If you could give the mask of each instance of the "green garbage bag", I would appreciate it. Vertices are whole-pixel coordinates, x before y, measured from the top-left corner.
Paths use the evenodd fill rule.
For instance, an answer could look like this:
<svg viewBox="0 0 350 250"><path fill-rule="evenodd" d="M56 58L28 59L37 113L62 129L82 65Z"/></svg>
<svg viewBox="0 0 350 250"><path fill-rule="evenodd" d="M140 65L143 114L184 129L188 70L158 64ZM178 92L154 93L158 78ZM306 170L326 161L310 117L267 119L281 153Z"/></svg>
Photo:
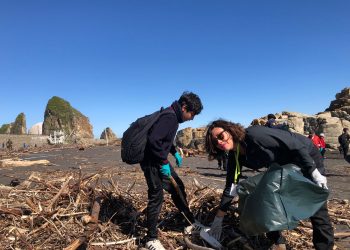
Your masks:
<svg viewBox="0 0 350 250"><path fill-rule="evenodd" d="M239 197L240 228L246 235L251 236L257 235L271 231L276 231L295 228L299 221L313 216L328 199L329 191L320 187L308 179L303 176L299 168L292 164L282 166L276 165L271 166L266 172L249 178L239 183L237 190Z"/></svg>

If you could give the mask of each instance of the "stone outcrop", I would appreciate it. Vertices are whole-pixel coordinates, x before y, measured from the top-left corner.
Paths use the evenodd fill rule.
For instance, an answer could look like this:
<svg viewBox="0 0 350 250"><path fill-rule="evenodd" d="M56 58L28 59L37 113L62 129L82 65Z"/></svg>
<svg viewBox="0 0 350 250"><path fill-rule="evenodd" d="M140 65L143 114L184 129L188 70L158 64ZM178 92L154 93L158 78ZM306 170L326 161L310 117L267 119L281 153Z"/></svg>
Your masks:
<svg viewBox="0 0 350 250"><path fill-rule="evenodd" d="M20 113L16 118L15 122L12 124L10 132L11 134L22 135L27 133L26 124L26 118L24 113Z"/></svg>
<svg viewBox="0 0 350 250"><path fill-rule="evenodd" d="M197 150L201 152L205 152L205 132L206 128L205 127L192 129L191 127L178 131L176 138L176 143L179 147L184 148L192 148Z"/></svg>
<svg viewBox="0 0 350 250"><path fill-rule="evenodd" d="M21 113L16 117L15 122L14 122L7 124L3 124L0 128L0 134L8 134L23 135L27 133L26 124L26 118L24 113Z"/></svg>
<svg viewBox="0 0 350 250"><path fill-rule="evenodd" d="M0 128L0 134L10 134L12 124L3 124Z"/></svg>
<svg viewBox="0 0 350 250"><path fill-rule="evenodd" d="M42 130L43 122L40 122L35 124L29 129L28 134L35 135L40 135L42 134Z"/></svg>
<svg viewBox="0 0 350 250"><path fill-rule="evenodd" d="M108 139L109 141L113 141L117 140L117 136L115 134L112 130L111 128L107 127L101 134L100 139L104 139L104 140Z"/></svg>
<svg viewBox="0 0 350 250"><path fill-rule="evenodd" d="M92 126L89 121L89 119L80 112L71 106L70 103L59 97L55 96L48 101L45 112L44 116L44 120L42 130L42 134L47 135L53 134L54 131L63 131L68 139L71 138L75 140L78 140L82 138L93 138L93 130Z"/></svg>

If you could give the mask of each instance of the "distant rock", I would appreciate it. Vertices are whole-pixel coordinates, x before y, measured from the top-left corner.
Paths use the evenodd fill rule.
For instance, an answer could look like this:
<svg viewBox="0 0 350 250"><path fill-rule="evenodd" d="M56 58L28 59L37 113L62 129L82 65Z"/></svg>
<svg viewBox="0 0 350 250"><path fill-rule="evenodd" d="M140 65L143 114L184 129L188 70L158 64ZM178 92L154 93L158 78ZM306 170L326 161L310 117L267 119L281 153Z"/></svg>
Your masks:
<svg viewBox="0 0 350 250"><path fill-rule="evenodd" d="M0 134L10 134L12 124L3 124L0 128Z"/></svg>
<svg viewBox="0 0 350 250"><path fill-rule="evenodd" d="M67 139L72 138L76 139L87 138L93 138L93 128L89 121L89 119L80 112L71 106L70 103L60 97L54 96L48 101L45 112L44 117L43 128L42 130L44 135L49 135L56 131L62 130L67 135Z"/></svg>
<svg viewBox="0 0 350 250"><path fill-rule="evenodd" d="M193 129L189 127L179 131L178 132L175 140L177 145L182 148L190 148L195 149L201 152L205 152L205 138L204 140L206 128L204 127L199 128L195 128Z"/></svg>
<svg viewBox="0 0 350 250"><path fill-rule="evenodd" d="M26 118L24 113L22 112L17 116L15 121L12 125L10 131L11 134L22 135L27 133L26 124Z"/></svg>
<svg viewBox="0 0 350 250"><path fill-rule="evenodd" d="M117 140L117 136L115 134L112 130L111 128L107 127L101 134L100 139L105 139L103 140L109 139L107 140L112 141Z"/></svg>
<svg viewBox="0 0 350 250"><path fill-rule="evenodd" d="M29 129L28 134L36 135L40 135L42 134L42 130L43 122L40 122L35 124Z"/></svg>

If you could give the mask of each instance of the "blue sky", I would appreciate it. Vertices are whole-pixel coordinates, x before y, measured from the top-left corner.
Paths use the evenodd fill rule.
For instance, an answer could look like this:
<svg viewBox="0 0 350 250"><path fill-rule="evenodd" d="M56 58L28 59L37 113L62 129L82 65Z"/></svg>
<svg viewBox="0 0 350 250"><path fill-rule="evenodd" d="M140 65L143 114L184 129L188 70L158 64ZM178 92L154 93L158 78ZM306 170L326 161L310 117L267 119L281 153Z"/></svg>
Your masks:
<svg viewBox="0 0 350 250"><path fill-rule="evenodd" d="M182 124L179 128L203 126L214 119L222 117L247 126L254 118L286 110L310 114L315 114L326 109L337 93L350 85L350 0L277 0L257 1L159 0L91 1L53 0L31 1L1 0L0 5L0 82L1 86L0 105L0 124L13 122L20 111L26 114L28 128L38 122L43 121L44 111L48 100L55 95L63 98L89 118L94 128L94 137L99 137L103 129L108 126L120 137L129 124L137 118L154 111L162 106L167 106L186 90L193 91L201 97L204 107L203 112L192 121Z"/></svg>

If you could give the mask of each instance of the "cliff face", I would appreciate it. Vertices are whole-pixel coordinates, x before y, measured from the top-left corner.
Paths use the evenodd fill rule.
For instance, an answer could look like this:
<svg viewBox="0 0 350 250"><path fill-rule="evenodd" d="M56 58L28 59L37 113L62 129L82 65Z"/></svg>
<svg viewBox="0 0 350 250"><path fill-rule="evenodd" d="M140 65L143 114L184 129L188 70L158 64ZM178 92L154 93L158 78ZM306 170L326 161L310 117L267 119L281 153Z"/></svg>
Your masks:
<svg viewBox="0 0 350 250"><path fill-rule="evenodd" d="M0 134L10 134L23 135L27 133L26 124L26 118L24 113L20 113L16 118L15 122L14 122L7 124L3 124L0 128Z"/></svg>
<svg viewBox="0 0 350 250"><path fill-rule="evenodd" d="M93 138L92 126L89 121L89 119L80 112L71 106L70 103L59 97L55 96L48 101L45 111L42 132L45 136L51 134L55 131L62 130L68 137L83 138Z"/></svg>
<svg viewBox="0 0 350 250"><path fill-rule="evenodd" d="M20 113L16 118L15 122L12 124L10 133L13 134L21 135L26 134L26 118L24 113Z"/></svg>
<svg viewBox="0 0 350 250"><path fill-rule="evenodd" d="M0 128L0 134L10 134L11 128L11 124L3 124Z"/></svg>

